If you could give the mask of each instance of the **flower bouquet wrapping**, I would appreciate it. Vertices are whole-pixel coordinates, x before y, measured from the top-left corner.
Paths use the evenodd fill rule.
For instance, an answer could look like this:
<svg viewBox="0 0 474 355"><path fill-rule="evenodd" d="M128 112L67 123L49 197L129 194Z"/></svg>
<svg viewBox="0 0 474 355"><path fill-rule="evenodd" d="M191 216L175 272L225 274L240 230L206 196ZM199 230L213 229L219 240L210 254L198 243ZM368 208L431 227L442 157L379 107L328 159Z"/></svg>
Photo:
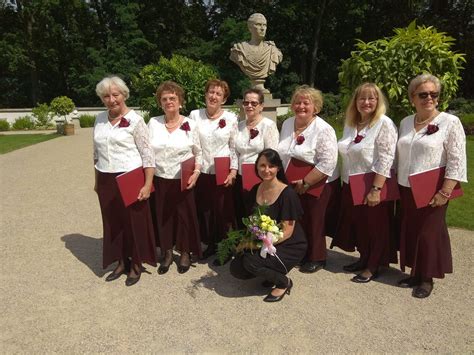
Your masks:
<svg viewBox="0 0 474 355"><path fill-rule="evenodd" d="M264 259L268 254L276 256L276 249L274 244L283 238L283 233L280 225L274 220L264 213L268 206L259 206L255 208L255 212L247 218L243 218L242 221L246 228L241 230L230 230L227 234L227 238L218 243L217 258L222 265L235 253L241 253L245 250L256 250L260 249L260 254Z"/></svg>

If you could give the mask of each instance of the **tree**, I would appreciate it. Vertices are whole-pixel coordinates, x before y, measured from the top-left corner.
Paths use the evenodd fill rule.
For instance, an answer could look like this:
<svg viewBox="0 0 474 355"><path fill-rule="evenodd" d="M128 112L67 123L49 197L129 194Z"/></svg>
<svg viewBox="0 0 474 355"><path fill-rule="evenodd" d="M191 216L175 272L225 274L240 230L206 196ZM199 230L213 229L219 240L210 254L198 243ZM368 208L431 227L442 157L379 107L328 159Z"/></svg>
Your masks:
<svg viewBox="0 0 474 355"><path fill-rule="evenodd" d="M412 108L407 95L407 87L411 79L417 75L424 73L430 73L440 78L443 88L440 109L446 109L451 98L455 96L458 86L462 65L465 61L464 55L450 50L454 42L453 38L442 32L438 32L434 27L417 26L414 20L407 28L399 28L394 30L395 36L370 42L356 41L356 50L351 53L351 57L343 61L340 68L339 79L341 86L341 92L347 101L356 86L366 81L374 82L387 94L393 119L399 120L411 112Z"/></svg>

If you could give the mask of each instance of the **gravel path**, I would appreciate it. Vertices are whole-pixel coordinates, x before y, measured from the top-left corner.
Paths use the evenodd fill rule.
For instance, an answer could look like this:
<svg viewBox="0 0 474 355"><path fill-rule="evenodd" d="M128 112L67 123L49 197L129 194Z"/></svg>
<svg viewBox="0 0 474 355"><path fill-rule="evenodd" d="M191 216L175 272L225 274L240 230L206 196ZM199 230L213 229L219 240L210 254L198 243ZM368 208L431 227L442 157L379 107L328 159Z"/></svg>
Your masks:
<svg viewBox="0 0 474 355"><path fill-rule="evenodd" d="M91 129L79 129L74 136L58 138L0 156L1 201L0 206L1 296L0 353L81 353L85 352L142 353L226 352L279 353L413 352L470 353L474 352L474 304L472 276L474 272L474 233L457 229L451 229L455 273L437 282L430 298L423 300L412 298L409 290L395 287L396 281L403 277L396 265L384 272L376 281L363 285L350 282L350 274L342 272L342 265L354 260L355 255L335 250L329 251L329 264L326 270L308 276L295 270L290 273L295 285L290 296L276 304L267 304L261 301L267 290L260 287L260 280L243 281L232 279L227 268L201 264L181 276L174 265L166 275L158 275L155 268L147 267L151 274L143 274L139 284L129 288L124 286L125 277L110 283L104 282L104 277L111 269L101 270L101 220L97 198L92 189L93 179Z"/></svg>

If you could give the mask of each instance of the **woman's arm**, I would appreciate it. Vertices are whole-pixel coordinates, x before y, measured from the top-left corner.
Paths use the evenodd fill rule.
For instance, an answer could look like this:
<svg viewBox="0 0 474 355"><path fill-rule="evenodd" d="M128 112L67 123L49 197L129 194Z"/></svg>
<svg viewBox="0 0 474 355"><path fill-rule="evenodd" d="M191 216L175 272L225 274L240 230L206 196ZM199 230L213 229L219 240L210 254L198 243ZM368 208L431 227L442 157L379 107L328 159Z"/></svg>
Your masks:
<svg viewBox="0 0 474 355"><path fill-rule="evenodd" d="M283 221L281 222L283 234L283 238L277 241L275 244L277 244L281 243L286 240L290 238L293 234L295 223L295 221L293 220L289 220L287 221Z"/></svg>

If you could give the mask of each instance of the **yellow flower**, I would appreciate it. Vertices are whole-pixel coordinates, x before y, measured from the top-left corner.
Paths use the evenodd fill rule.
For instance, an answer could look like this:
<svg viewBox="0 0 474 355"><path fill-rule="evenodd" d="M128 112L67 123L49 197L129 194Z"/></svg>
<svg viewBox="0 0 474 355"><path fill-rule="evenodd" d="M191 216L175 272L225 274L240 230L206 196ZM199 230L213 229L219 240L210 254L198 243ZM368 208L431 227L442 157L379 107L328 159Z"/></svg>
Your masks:
<svg viewBox="0 0 474 355"><path fill-rule="evenodd" d="M263 230L267 230L268 226L269 225L265 222L262 222L260 226Z"/></svg>

